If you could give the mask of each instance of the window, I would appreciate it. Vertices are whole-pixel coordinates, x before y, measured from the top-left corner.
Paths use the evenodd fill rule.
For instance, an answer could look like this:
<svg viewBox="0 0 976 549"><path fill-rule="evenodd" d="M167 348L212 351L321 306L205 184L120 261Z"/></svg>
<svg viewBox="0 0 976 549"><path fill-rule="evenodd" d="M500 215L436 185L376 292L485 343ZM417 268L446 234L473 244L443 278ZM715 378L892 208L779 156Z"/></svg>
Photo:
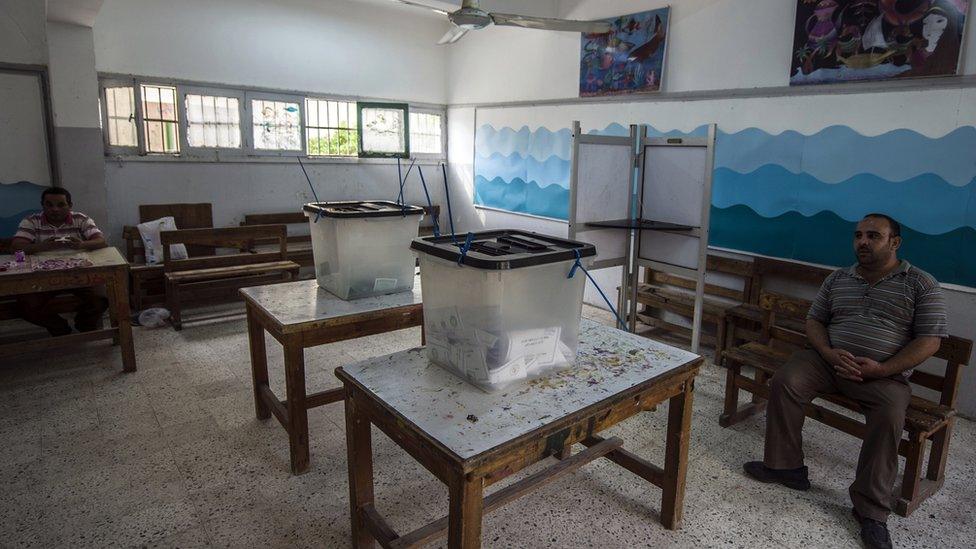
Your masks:
<svg viewBox="0 0 976 549"><path fill-rule="evenodd" d="M438 114L410 112L409 117L410 139L410 149L413 154L427 154L442 155L442 116Z"/></svg>
<svg viewBox="0 0 976 549"><path fill-rule="evenodd" d="M316 99L306 99L306 117L307 155L357 156L358 151L358 140L356 103L352 102Z"/></svg>
<svg viewBox="0 0 976 549"><path fill-rule="evenodd" d="M179 135L176 96L176 88L171 86L149 85L142 85L143 129L145 137L145 152L150 153L174 154L179 153Z"/></svg>
<svg viewBox="0 0 976 549"><path fill-rule="evenodd" d="M301 105L296 102L262 99L252 99L251 104L253 131L253 148L257 150L272 151L302 151Z"/></svg>
<svg viewBox="0 0 976 549"><path fill-rule="evenodd" d="M232 97L187 93L185 97L185 101L187 128L187 143L189 147L239 149L241 145L240 116L240 102L238 98Z"/></svg>
<svg viewBox="0 0 976 549"><path fill-rule="evenodd" d="M136 147L138 143L136 129L134 91L132 86L122 87L104 87L105 115L105 121L109 146Z"/></svg>
<svg viewBox="0 0 976 549"><path fill-rule="evenodd" d="M407 137L409 132L408 108L406 104L368 103L361 102L357 103L360 150L360 157L391 157L408 158L410 151Z"/></svg>

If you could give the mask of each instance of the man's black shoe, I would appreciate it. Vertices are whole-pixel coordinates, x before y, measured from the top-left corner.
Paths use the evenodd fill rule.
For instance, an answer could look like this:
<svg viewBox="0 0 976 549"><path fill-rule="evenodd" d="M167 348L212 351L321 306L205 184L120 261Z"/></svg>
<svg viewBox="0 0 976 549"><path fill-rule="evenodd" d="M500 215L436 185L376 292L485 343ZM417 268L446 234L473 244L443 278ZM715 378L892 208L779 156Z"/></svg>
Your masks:
<svg viewBox="0 0 976 549"><path fill-rule="evenodd" d="M764 483L778 483L795 490L805 491L811 487L808 477L808 470L806 466L795 469L772 469L768 467L761 461L752 461L744 463L743 468L747 476Z"/></svg>
<svg viewBox="0 0 976 549"><path fill-rule="evenodd" d="M887 527L887 523L863 517L854 508L853 513L855 519L861 524L860 536L866 547L870 549L892 549L893 547Z"/></svg>

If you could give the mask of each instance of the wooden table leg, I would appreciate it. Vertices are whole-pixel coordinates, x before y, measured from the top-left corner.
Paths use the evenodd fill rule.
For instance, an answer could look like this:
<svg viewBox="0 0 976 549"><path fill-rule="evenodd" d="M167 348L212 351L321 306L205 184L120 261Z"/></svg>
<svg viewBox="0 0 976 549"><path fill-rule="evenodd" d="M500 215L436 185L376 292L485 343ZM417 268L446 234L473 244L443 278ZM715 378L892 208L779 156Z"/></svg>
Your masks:
<svg viewBox="0 0 976 549"><path fill-rule="evenodd" d="M483 477L475 478L459 478L449 486L450 498L450 504L448 534L448 548L453 549L474 549L480 547L480 543L483 512Z"/></svg>
<svg viewBox="0 0 976 549"><path fill-rule="evenodd" d="M252 369L252 382L256 417L261 420L270 418L270 412L261 395L261 387L269 385L269 379L265 339L265 331L250 302L246 302L247 320L250 357Z"/></svg>
<svg viewBox="0 0 976 549"><path fill-rule="evenodd" d="M351 393L345 400L346 436L350 499L350 512L353 547L366 549L374 547L374 540L364 523L363 516L365 506L373 503L374 496L373 487L373 474L371 440L371 426L369 420L357 410L356 399ZM347 391L354 391L347 387Z"/></svg>
<svg viewBox="0 0 976 549"><path fill-rule="evenodd" d="M300 336L288 336L283 343L288 417L288 427L292 474L300 474L306 471L309 465L308 420L307 414L306 397L304 351Z"/></svg>
<svg viewBox="0 0 976 549"><path fill-rule="evenodd" d="M122 358L124 372L136 372L136 361L131 324L129 320L129 309L127 279L128 275L127 269L117 269L113 278L106 288L110 307L113 311L118 330L117 336Z"/></svg>
<svg viewBox="0 0 976 549"><path fill-rule="evenodd" d="M666 448L665 453L664 482L661 509L661 522L668 529L678 528L682 519L683 505L687 467L687 460L692 414L693 392L693 380L687 380L683 392L669 399L669 407Z"/></svg>

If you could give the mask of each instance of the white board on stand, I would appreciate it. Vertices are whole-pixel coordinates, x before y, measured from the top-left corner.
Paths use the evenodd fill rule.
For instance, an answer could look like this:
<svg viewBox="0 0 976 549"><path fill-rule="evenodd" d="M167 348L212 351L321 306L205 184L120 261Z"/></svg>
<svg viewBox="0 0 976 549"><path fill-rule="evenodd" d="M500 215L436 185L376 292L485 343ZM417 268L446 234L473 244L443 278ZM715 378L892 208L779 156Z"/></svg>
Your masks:
<svg viewBox="0 0 976 549"><path fill-rule="evenodd" d="M590 143L585 142L586 136L580 136L581 141L578 145L577 172L575 180L575 214L570 221L570 238L590 243L596 246L597 255L593 261L602 266L613 264L621 265L625 263L628 251L630 231L622 229L610 229L587 226L585 223L629 218L632 193L633 172L632 163L633 147L628 138L620 138L620 144Z"/></svg>

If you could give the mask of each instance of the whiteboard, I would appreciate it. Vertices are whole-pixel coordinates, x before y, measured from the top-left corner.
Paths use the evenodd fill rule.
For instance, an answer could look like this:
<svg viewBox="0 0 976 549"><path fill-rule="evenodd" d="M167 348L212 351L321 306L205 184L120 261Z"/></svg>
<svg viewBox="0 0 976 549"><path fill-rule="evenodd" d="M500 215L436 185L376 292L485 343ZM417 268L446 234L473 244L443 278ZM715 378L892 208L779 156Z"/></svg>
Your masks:
<svg viewBox="0 0 976 549"><path fill-rule="evenodd" d="M708 149L703 146L660 146L645 146L641 200L641 218L650 220L667 222L698 227L702 225L702 205L705 188L708 157Z"/></svg>
<svg viewBox="0 0 976 549"><path fill-rule="evenodd" d="M48 154L45 113L42 88L39 75L29 72L0 70L0 183L12 184L22 180L43 186L48 186L52 183Z"/></svg>
<svg viewBox="0 0 976 549"><path fill-rule="evenodd" d="M575 215L571 221L571 238L594 244L597 252L594 261L603 262L616 260L622 262L626 259L629 245L630 230L587 227L584 223L629 218L633 181L633 146L629 140L622 140L621 144L592 143L580 142L577 149L575 188Z"/></svg>

